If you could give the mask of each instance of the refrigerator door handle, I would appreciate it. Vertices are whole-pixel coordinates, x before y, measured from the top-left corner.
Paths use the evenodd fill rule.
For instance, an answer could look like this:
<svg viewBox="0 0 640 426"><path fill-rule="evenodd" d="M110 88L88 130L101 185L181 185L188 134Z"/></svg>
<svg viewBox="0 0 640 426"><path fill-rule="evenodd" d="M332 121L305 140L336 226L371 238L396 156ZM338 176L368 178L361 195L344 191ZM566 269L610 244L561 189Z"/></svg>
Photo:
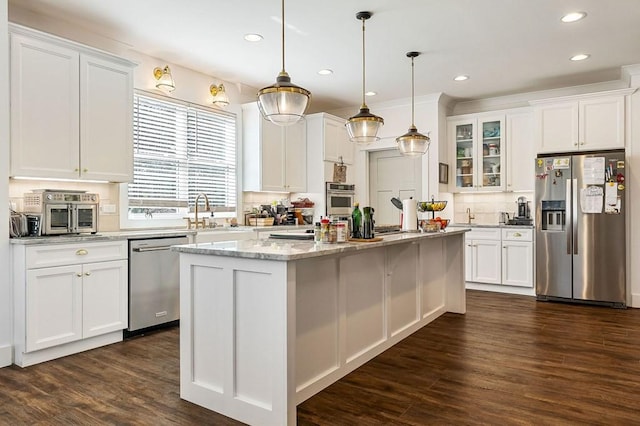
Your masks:
<svg viewBox="0 0 640 426"><path fill-rule="evenodd" d="M573 209L572 218L571 225L572 223L573 243L573 254L576 255L578 254L578 226L577 222L578 218L578 205L579 201L578 196L578 188L577 179L572 179L572 185L573 189L572 194L572 203Z"/></svg>
<svg viewBox="0 0 640 426"><path fill-rule="evenodd" d="M572 180L567 178L566 182L565 205L565 224L570 225L573 223L571 206L572 204L571 200L572 188ZM566 251L568 255L572 255L571 242L572 229L567 226L565 227L566 241Z"/></svg>

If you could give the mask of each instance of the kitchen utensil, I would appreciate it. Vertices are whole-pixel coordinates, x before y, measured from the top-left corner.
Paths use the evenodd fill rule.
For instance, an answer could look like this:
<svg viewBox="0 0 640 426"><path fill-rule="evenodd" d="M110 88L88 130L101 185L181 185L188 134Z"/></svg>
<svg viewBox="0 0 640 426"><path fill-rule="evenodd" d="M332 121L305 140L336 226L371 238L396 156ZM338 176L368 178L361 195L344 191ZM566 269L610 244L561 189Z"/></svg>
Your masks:
<svg viewBox="0 0 640 426"><path fill-rule="evenodd" d="M400 210L404 209L403 208L403 204L402 201L398 198L397 197L393 197L392 199L391 197L391 201L394 206Z"/></svg>

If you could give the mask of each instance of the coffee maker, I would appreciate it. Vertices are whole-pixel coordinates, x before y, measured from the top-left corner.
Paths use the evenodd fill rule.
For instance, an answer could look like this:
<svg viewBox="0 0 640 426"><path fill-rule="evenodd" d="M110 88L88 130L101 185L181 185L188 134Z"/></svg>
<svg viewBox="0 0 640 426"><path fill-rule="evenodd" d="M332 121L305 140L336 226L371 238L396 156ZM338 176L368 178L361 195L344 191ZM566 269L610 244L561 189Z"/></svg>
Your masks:
<svg viewBox="0 0 640 426"><path fill-rule="evenodd" d="M508 222L513 225L532 225L532 221L530 209L530 202L526 200L526 197L520 196L517 200L517 214L513 219Z"/></svg>

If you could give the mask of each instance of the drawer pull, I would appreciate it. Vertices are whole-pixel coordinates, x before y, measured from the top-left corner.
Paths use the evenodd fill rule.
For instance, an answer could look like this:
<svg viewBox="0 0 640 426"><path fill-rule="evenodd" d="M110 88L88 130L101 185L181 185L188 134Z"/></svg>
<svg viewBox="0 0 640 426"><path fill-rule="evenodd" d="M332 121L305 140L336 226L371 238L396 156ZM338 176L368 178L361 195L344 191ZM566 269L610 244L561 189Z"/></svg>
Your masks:
<svg viewBox="0 0 640 426"><path fill-rule="evenodd" d="M517 232L516 232L512 235L515 237L521 237L522 235L521 233Z"/></svg>
<svg viewBox="0 0 640 426"><path fill-rule="evenodd" d="M76 251L76 255L83 256L88 254L88 251L85 249L80 249Z"/></svg>

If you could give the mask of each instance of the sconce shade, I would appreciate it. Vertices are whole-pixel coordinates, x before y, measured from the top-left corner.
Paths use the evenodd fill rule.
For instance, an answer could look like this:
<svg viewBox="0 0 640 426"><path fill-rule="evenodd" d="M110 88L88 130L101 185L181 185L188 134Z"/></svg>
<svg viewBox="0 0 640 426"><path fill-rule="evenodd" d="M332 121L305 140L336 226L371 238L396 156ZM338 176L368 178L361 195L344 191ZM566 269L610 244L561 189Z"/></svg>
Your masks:
<svg viewBox="0 0 640 426"><path fill-rule="evenodd" d="M281 126L289 126L299 121L304 115L307 109L311 95L310 91L291 83L291 78L285 70L285 29L284 0L281 0L281 20L282 66L281 70L277 77L275 84L261 89L258 93L257 103L263 117L275 124Z"/></svg>
<svg viewBox="0 0 640 426"><path fill-rule="evenodd" d="M168 65L162 69L158 67L154 68L154 76L158 82L156 83L156 87L161 90L168 92L172 92L175 88L175 84L169 67Z"/></svg>
<svg viewBox="0 0 640 426"><path fill-rule="evenodd" d="M217 85L212 84L210 87L210 92L213 97L212 103L217 106L226 107L230 103L225 88L223 84Z"/></svg>
<svg viewBox="0 0 640 426"><path fill-rule="evenodd" d="M370 111L365 102L365 21L369 19L372 15L370 12L364 11L356 13L356 18L362 21L362 104L358 113L348 119L345 124L351 141L360 144L368 144L379 140L377 134L380 127L384 124L384 120L380 117L370 113Z"/></svg>
<svg viewBox="0 0 640 426"><path fill-rule="evenodd" d="M430 138L418 132L414 122L415 105L414 98L414 58L419 56L419 52L409 52L405 55L411 59L411 73L412 91L411 114L411 125L407 133L395 139L399 150L403 156L419 156L426 153L430 144Z"/></svg>
<svg viewBox="0 0 640 426"><path fill-rule="evenodd" d="M349 118L346 125L350 140L357 143L366 144L374 142L380 139L377 135L379 129L384 123L383 118L370 113L369 108L364 105L360 108L359 113Z"/></svg>
<svg viewBox="0 0 640 426"><path fill-rule="evenodd" d="M430 139L429 137L418 132L416 126L411 126L407 133L397 138L398 148L402 155L409 156L419 156L426 153L430 144Z"/></svg>
<svg viewBox="0 0 640 426"><path fill-rule="evenodd" d="M309 91L292 83L288 74L283 70L278 76L275 84L262 89L258 93L258 106L264 118L279 126L289 126L299 121L304 115L307 109L311 95Z"/></svg>

